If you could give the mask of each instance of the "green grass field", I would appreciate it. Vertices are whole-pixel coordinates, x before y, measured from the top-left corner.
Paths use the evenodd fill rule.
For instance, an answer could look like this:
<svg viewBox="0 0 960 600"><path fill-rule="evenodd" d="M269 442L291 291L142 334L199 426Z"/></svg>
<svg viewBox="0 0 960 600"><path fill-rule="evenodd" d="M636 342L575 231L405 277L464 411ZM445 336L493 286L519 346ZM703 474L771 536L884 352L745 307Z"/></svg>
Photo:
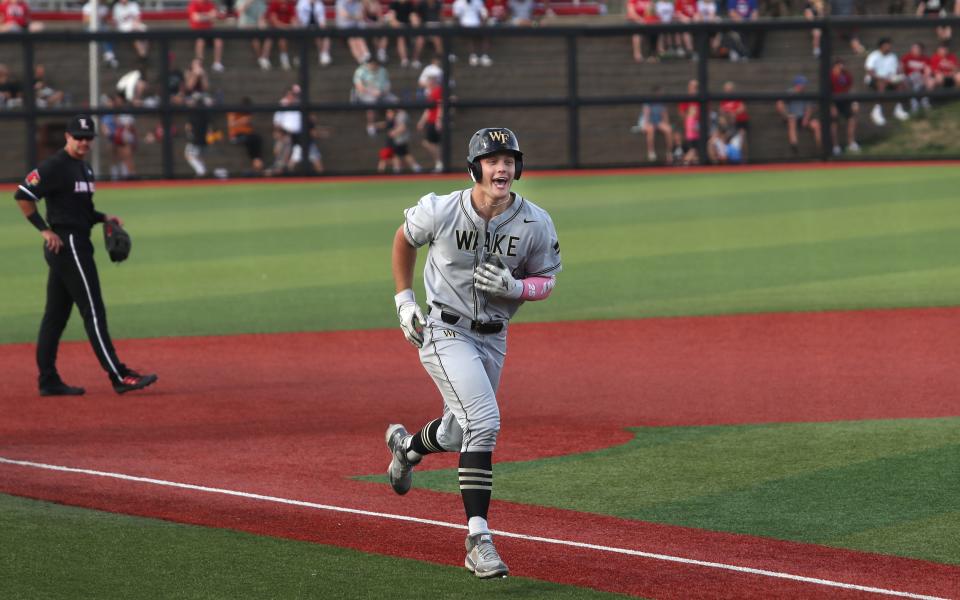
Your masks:
<svg viewBox="0 0 960 600"><path fill-rule="evenodd" d="M580 178L529 176L515 188L552 213L560 235L565 267L553 298L520 314L519 320L628 319L658 316L960 305L960 171L948 166ZM960 463L960 420L922 420L638 430L633 443L593 453L498 467L497 498L681 525L774 537L960 564L960 489L954 476ZM465 182L378 180L371 182L105 190L96 194L99 209L124 217L134 238L132 261L116 267L97 253L112 332L116 338L395 327L389 246L404 209L424 193L466 186ZM200 598L391 597L380 572L404 572L415 597L463 597L476 587L459 569L391 559L320 546L120 516L0 496L0 545L0 575L0 598L129 598ZM32 342L38 327L46 273L40 238L12 205L0 215L0 281L0 343ZM515 578L481 591L490 598L594 598L593 592ZM416 484L454 492L449 471L420 474ZM73 316L67 338L84 339L80 320ZM637 466L624 478L623 464Z"/></svg>

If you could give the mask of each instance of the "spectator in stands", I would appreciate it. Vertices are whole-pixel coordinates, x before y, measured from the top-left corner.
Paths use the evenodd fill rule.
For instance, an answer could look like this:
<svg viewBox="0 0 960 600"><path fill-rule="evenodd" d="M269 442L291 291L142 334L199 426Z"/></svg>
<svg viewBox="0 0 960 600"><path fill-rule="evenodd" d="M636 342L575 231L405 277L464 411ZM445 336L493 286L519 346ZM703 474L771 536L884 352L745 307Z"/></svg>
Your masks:
<svg viewBox="0 0 960 600"><path fill-rule="evenodd" d="M0 8L2 19L0 19L0 33L13 32L38 32L43 30L43 22L33 21L30 8L25 0L6 0Z"/></svg>
<svg viewBox="0 0 960 600"><path fill-rule="evenodd" d="M916 0L916 15L929 18L937 18L949 16L948 8L949 0ZM936 27L936 33L939 41L950 43L952 36L952 28L948 25L941 25ZM955 12L957 8L955 5Z"/></svg>
<svg viewBox="0 0 960 600"><path fill-rule="evenodd" d="M112 180L125 180L137 177L134 156L138 140L135 117L131 114L122 112L126 105L126 101L121 93L115 93L108 98L107 107L112 108L115 112L103 115L100 120L101 135L110 142L111 150L111 158L110 175Z"/></svg>
<svg viewBox="0 0 960 600"><path fill-rule="evenodd" d="M198 58L194 58L191 63L191 67L185 75L184 82L185 93L187 97L197 94L208 94L210 90L209 79L207 74L204 68L202 60Z"/></svg>
<svg viewBox="0 0 960 600"><path fill-rule="evenodd" d="M144 67L139 69L134 69L121 76L116 85L116 91L122 94L127 103L138 107L151 104L148 94L149 85L147 77L147 69Z"/></svg>
<svg viewBox="0 0 960 600"><path fill-rule="evenodd" d="M656 133L659 132L664 136L665 160L668 164L672 162L673 154L673 129L670 124L667 106L662 102L656 101L643 104L637 124L631 128L631 133L642 133L645 137L648 162L657 162L656 145ZM654 85L652 92L658 95L663 91L660 85Z"/></svg>
<svg viewBox="0 0 960 600"><path fill-rule="evenodd" d="M906 89L903 75L900 70L900 63L896 54L892 52L892 40L888 38L881 38L878 43L878 47L868 55L865 64L866 75L865 82L872 89L881 93L888 90L895 91L902 91ZM871 120L878 126L884 126L886 122L881 104L877 102L871 112ZM909 114L903 108L900 102L897 102L894 109L894 116L901 121L909 119Z"/></svg>
<svg viewBox="0 0 960 600"><path fill-rule="evenodd" d="M717 22L721 20L721 14L718 8L716 0L697 0L697 10L694 19L695 22ZM719 33L710 35L710 47L712 55L717 56L721 56L722 48L723 35Z"/></svg>
<svg viewBox="0 0 960 600"><path fill-rule="evenodd" d="M293 28L296 17L296 7L295 0L269 0L265 17L269 29L288 30ZM286 38L281 36L277 40L280 65L283 70L289 70L291 66L288 50L288 43ZM272 38L268 38L263 43L261 56L258 62L263 71L271 68L270 55L272 48Z"/></svg>
<svg viewBox="0 0 960 600"><path fill-rule="evenodd" d="M652 24L657 22L656 16L654 12L654 5L652 0L627 0L626 5L626 12L627 20L631 23L639 26ZM633 53L633 58L636 63L640 63L644 61L643 49L644 43L642 34L634 34L631 38ZM651 34L648 41L650 50L650 61L655 63L658 41L658 34Z"/></svg>
<svg viewBox="0 0 960 600"><path fill-rule="evenodd" d="M737 150L743 159L745 159L745 148L747 140L747 136L750 126L750 119L745 102L740 99L728 99L720 102L720 115L727 117L728 124L735 129L735 133L740 135L737 145ZM728 81L724 83L722 90L726 94L732 94L736 91L736 87L733 81ZM729 142L729 138L725 141Z"/></svg>
<svg viewBox="0 0 960 600"><path fill-rule="evenodd" d="M58 90L53 87L47 79L45 66L42 64L36 64L34 68L34 96L37 107L56 107L61 105L65 99L65 94L62 90Z"/></svg>
<svg viewBox="0 0 960 600"><path fill-rule="evenodd" d="M675 5L675 16L678 21L684 23L692 23L698 20L697 0L676 0ZM685 54L695 58L695 51L693 43L693 37L690 33L686 32L679 35L681 47Z"/></svg>
<svg viewBox="0 0 960 600"><path fill-rule="evenodd" d="M383 9L379 0L362 0L364 20L366 28L376 30L381 28L386 25ZM385 66L388 61L387 47L389 39L385 36L376 36L371 38L377 58Z"/></svg>
<svg viewBox="0 0 960 600"><path fill-rule="evenodd" d="M453 13L461 27L475 31L481 29L489 16L483 0L455 0L453 7ZM491 66L493 61L489 55L490 39L481 33L473 33L468 36L470 45L469 66L481 65L485 67Z"/></svg>
<svg viewBox="0 0 960 600"><path fill-rule="evenodd" d="M835 98L831 110L831 132L833 144L832 152L834 156L838 156L842 153L839 136L839 119L843 117L846 121L847 153L860 153L860 148L856 140L857 119L859 112L859 102L839 98ZM832 93L836 96L850 93L854 82L853 76L847 68L845 62L842 58L836 58L833 63L830 76Z"/></svg>
<svg viewBox="0 0 960 600"><path fill-rule="evenodd" d="M118 32L126 33L129 32L145 32L147 29L141 19L141 13L140 8L136 0L116 0L113 6L112 15L114 23ZM146 40L134 40L133 45L134 49L140 61L144 62L148 56L149 45Z"/></svg>
<svg viewBox="0 0 960 600"><path fill-rule="evenodd" d="M934 86L940 88L955 88L960 80L960 63L956 54L950 51L949 43L945 42L941 42L938 47L930 62Z"/></svg>
<svg viewBox="0 0 960 600"><path fill-rule="evenodd" d="M659 35L657 47L658 56L662 58L669 55L686 56L681 45L680 34L669 33ZM654 5L654 12L659 23L666 24L673 23L676 10L674 0L655 0Z"/></svg>
<svg viewBox="0 0 960 600"><path fill-rule="evenodd" d="M745 135L743 131L737 128L729 115L721 113L717 116L715 125L712 129L710 138L707 145L708 158L712 164L739 164L743 162L742 146Z"/></svg>
<svg viewBox="0 0 960 600"><path fill-rule="evenodd" d="M427 100L434 105L424 110L417 124L417 130L422 132L424 137L422 144L435 162L433 172L440 173L445 169L440 154L440 146L443 122L442 86L438 79L431 77L428 81L429 86L426 95Z"/></svg>
<svg viewBox="0 0 960 600"><path fill-rule="evenodd" d="M420 16L416 10L415 0L393 0L389 6L386 16L386 22L392 29L407 29L420 26ZM408 39L406 35L402 34L396 37L397 54L401 62L401 67L407 67L420 68L421 64L417 58L411 63L408 53Z"/></svg>
<svg viewBox="0 0 960 600"><path fill-rule="evenodd" d="M787 125L787 135L790 148L794 155L799 155L799 149L798 130L803 129L809 130L813 135L818 153L822 147L822 134L820 121L815 115L813 101L797 98L792 98L786 101L778 100L775 107ZM798 75L794 78L792 87L788 89L788 93L793 95L806 93L807 78L802 75Z"/></svg>
<svg viewBox="0 0 960 600"><path fill-rule="evenodd" d="M210 31L219 17L217 8L212 0L190 0L187 9L189 26L192 31ZM212 43L214 54L212 69L216 72L221 72L225 69L222 63L223 41L220 37L213 39L197 38L194 45L194 57L203 62L206 45Z"/></svg>
<svg viewBox="0 0 960 600"><path fill-rule="evenodd" d="M326 7L323 0L298 0L296 6L296 12L297 22L299 26L314 31L323 30L327 27L326 12ZM315 38L315 43L318 53L318 59L320 66L327 66L331 64L330 45L330 38L325 36Z"/></svg>
<svg viewBox="0 0 960 600"><path fill-rule="evenodd" d="M392 165L393 173L401 173L403 163L413 172L418 173L423 169L409 152L409 144L411 133L408 113L402 108L388 108L385 112L385 121L378 124L378 128L383 129L386 135L385 144L380 152L377 168L378 172L385 172L388 162Z"/></svg>
<svg viewBox="0 0 960 600"><path fill-rule="evenodd" d="M207 172L205 161L210 114L204 109L213 103L206 94L198 93L190 94L185 105L195 109L188 114L185 130L187 138L187 143L184 150L184 157L194 172L196 176L201 177L205 176Z"/></svg>
<svg viewBox="0 0 960 600"><path fill-rule="evenodd" d="M729 19L736 23L755 21L760 17L757 0L727 0L727 14ZM731 51L731 60L737 60L744 58L758 58L762 52L764 41L764 31L757 30L749 33L731 32L731 36L738 35L749 50L749 56L738 56L739 52Z"/></svg>
<svg viewBox="0 0 960 600"><path fill-rule="evenodd" d="M852 17L856 15L856 11L855 0L831 0L830 5L830 15L840 17ZM849 43L851 50L857 54L864 54L865 48L859 39L859 32L856 27L839 29L840 36Z"/></svg>
<svg viewBox="0 0 960 600"><path fill-rule="evenodd" d="M364 16L364 8L362 0L336 0L336 15L335 24L338 29L362 29L366 27ZM360 64L364 64L371 54L364 37L355 36L347 38L347 43L352 56Z"/></svg>
<svg viewBox="0 0 960 600"><path fill-rule="evenodd" d="M230 143L243 146L250 161L250 166L252 174L258 175L263 173L264 165L262 150L262 137L255 130L253 124L253 114L247 110L243 110L236 112L227 112L227 118L228 138ZM241 105L246 108L252 106L252 100L248 95L241 99Z"/></svg>
<svg viewBox="0 0 960 600"><path fill-rule="evenodd" d="M397 100L391 93L391 88L389 76L385 67L376 58L371 57L362 65L358 66L354 73L352 101L372 107ZM366 131L372 138L376 133L376 111L373 107L366 110Z"/></svg>
<svg viewBox="0 0 960 600"><path fill-rule="evenodd" d="M274 135L274 163L272 172L281 173L286 172L291 161L294 143L298 138L303 128L302 123L302 113L297 107L300 103L301 90L299 84L292 84L285 92L280 101L281 106L290 108L275 112L273 117Z"/></svg>
<svg viewBox="0 0 960 600"><path fill-rule="evenodd" d="M8 67L4 64L0 62L0 108L4 108L8 109L17 108L22 105L22 86L18 81L11 79Z"/></svg>
<svg viewBox="0 0 960 600"><path fill-rule="evenodd" d="M826 8L824 0L808 0L803 11L804 18L811 21L823 18L826 14ZM812 52L814 57L819 57L821 52L821 41L822 31L818 28L811 29L812 47Z"/></svg>
<svg viewBox="0 0 960 600"><path fill-rule="evenodd" d="M267 25L266 20L266 0L238 0L235 6L237 18L237 27L242 30L257 29L266 29ZM261 59L264 41L260 38L252 38L251 45L255 59L262 68L270 66L268 58L265 60Z"/></svg>
<svg viewBox="0 0 960 600"><path fill-rule="evenodd" d="M415 5L419 20L422 26L427 28L443 26L443 4L441 0L418 0ZM419 61L425 44L424 36L417 36L414 42L414 46L413 59ZM435 54L442 56L444 52L442 38L436 35L431 36L427 36L434 47Z"/></svg>
<svg viewBox="0 0 960 600"><path fill-rule="evenodd" d="M119 65L115 55L113 43L108 41L99 42L103 57L103 62L112 68L116 69ZM107 21L110 15L110 9L106 2L98 2L98 30L104 31L109 29ZM92 32L92 18L93 12L91 0L87 0L82 9L82 19L86 29Z"/></svg>
<svg viewBox="0 0 960 600"><path fill-rule="evenodd" d="M911 47L910 52L901 56L901 68L905 78L907 86L914 92L925 92L935 87L931 64L931 57L926 56L924 44L916 41ZM917 113L921 108L930 109L930 102L928 96L922 96L919 100L917 97L911 98L911 113Z"/></svg>
<svg viewBox="0 0 960 600"><path fill-rule="evenodd" d="M507 0L485 0L485 4L487 8L488 16L485 24L491 26L503 26L509 24L509 10Z"/></svg>
<svg viewBox="0 0 960 600"><path fill-rule="evenodd" d="M535 24L534 12L535 10L535 0L507 0L508 11L509 15L509 23L514 26L523 27L531 26Z"/></svg>
<svg viewBox="0 0 960 600"><path fill-rule="evenodd" d="M314 115L308 115L306 131L295 140L288 166L288 170L295 170L303 166L301 164L305 151L306 157L313 174L322 174L324 170L322 156L318 142L319 138L328 136L330 131L325 127L318 127Z"/></svg>
<svg viewBox="0 0 960 600"><path fill-rule="evenodd" d="M428 97L428 92L432 86L431 79L433 79L440 84L443 79L442 56L434 56L428 64L423 69L419 75L417 85L418 85L417 96L418 99L424 99ZM455 86L455 82L451 79L448 83L451 89Z"/></svg>
<svg viewBox="0 0 960 600"><path fill-rule="evenodd" d="M700 137L700 102L692 99L678 103L679 121L680 125L675 134L675 161L685 165L691 165L700 163L698 146ZM699 94L699 82L695 79L690 79L687 86L687 94L692 98ZM680 148L680 153L676 152L676 148Z"/></svg>

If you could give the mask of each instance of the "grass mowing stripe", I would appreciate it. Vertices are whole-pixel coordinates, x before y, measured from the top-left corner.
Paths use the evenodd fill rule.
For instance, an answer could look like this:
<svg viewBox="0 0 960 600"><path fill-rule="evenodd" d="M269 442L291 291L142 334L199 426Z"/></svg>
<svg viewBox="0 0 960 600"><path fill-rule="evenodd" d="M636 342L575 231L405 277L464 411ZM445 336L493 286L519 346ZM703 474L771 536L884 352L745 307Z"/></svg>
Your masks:
<svg viewBox="0 0 960 600"><path fill-rule="evenodd" d="M0 556L0 596L8 599L37 598L73 600L77 598L195 598L199 599L278 598L430 598L459 600L465 596L482 594L484 598L518 598L603 599L623 596L514 576L491 585L468 575L463 569L365 553L323 545L102 512L0 495L0 529L6 550Z"/></svg>
<svg viewBox="0 0 960 600"><path fill-rule="evenodd" d="M667 555L613 547L497 530L491 530L497 535L556 545L568 546L684 564L801 582L822 586L860 591L881 595L912 598L922 600L947 600L942 598L908 592L847 583L800 575ZM256 500L346 513L460 529L467 529L463 525L399 515L332 506L224 489L86 469L11 459L0 457L0 463L24 467L118 479L126 481L186 489L208 493L216 493Z"/></svg>
<svg viewBox="0 0 960 600"><path fill-rule="evenodd" d="M635 439L622 446L589 453L528 462L497 464L495 496L499 499L705 529L741 533L878 552L898 546L912 551L904 556L960 565L960 536L952 535L931 547L891 538L898 524L919 519L932 519L960 512L960 479L951 476L960 464L960 417L937 419L637 429ZM456 477L448 470L418 472L414 485L456 494ZM386 481L381 474L363 479Z"/></svg>
<svg viewBox="0 0 960 600"><path fill-rule="evenodd" d="M611 306L597 306L590 309L589 317L598 319L617 318L625 312L647 315L668 316L708 315L718 313L741 313L764 312L773 304L782 311L858 310L872 308L929 307L953 306L960 295L960 267L952 268L924 269L907 272L851 277L841 280L812 281L798 284L774 285L679 297L636 300ZM546 308L528 320L549 321L583 318L582 311Z"/></svg>

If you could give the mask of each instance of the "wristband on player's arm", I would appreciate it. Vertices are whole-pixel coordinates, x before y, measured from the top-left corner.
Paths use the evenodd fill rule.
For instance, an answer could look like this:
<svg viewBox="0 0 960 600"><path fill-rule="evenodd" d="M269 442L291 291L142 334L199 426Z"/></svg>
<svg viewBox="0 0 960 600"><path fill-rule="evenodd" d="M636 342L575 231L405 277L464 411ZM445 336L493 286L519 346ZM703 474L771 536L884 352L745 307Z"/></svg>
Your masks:
<svg viewBox="0 0 960 600"><path fill-rule="evenodd" d="M403 290L395 295L395 303L397 311L399 311L400 307L405 304L410 303L416 303L415 294L411 288L406 288L408 289Z"/></svg>
<svg viewBox="0 0 960 600"><path fill-rule="evenodd" d="M38 211L35 211L26 218L37 230L43 232L50 228Z"/></svg>

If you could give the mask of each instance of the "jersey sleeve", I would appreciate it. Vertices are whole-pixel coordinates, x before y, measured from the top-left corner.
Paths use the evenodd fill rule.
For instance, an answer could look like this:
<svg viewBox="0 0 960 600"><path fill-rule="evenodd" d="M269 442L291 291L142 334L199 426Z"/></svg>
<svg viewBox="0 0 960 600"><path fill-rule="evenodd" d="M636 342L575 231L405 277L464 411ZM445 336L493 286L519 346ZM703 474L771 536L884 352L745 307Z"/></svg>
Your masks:
<svg viewBox="0 0 960 600"><path fill-rule="evenodd" d="M15 193L16 200L31 200L35 202L39 201L56 187L55 181L56 179L55 174L48 164L44 163L30 172L19 185Z"/></svg>
<svg viewBox="0 0 960 600"><path fill-rule="evenodd" d="M428 194L420 199L417 205L405 210L404 234L408 242L413 246L417 248L433 242L435 234L434 217L436 210L437 197L433 194Z"/></svg>
<svg viewBox="0 0 960 600"><path fill-rule="evenodd" d="M560 247L557 232L551 219L547 215L526 260L524 277L543 276L554 276L562 270Z"/></svg>

